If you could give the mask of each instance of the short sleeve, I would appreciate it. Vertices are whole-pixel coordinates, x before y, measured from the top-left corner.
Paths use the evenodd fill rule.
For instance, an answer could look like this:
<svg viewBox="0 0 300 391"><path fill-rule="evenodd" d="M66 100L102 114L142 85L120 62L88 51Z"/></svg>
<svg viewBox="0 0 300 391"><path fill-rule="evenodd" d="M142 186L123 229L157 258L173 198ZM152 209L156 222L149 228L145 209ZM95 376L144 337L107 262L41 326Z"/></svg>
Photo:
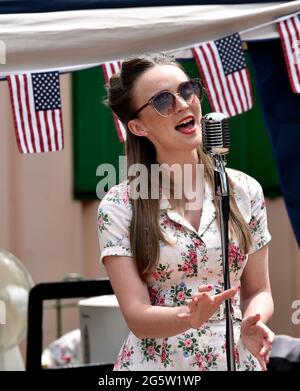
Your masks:
<svg viewBox="0 0 300 391"><path fill-rule="evenodd" d="M266 244L271 240L271 235L268 229L267 220L267 214L264 196L262 188L258 181L253 178L248 176L248 182L251 200L251 212L249 224L253 242L251 250L250 249L249 254L254 253Z"/></svg>
<svg viewBox="0 0 300 391"><path fill-rule="evenodd" d="M117 185L108 192L100 203L98 209L98 235L100 251L100 257L99 261L102 262L104 257L109 255L132 256L129 235L129 230L132 213L129 203L128 197L121 187Z"/></svg>

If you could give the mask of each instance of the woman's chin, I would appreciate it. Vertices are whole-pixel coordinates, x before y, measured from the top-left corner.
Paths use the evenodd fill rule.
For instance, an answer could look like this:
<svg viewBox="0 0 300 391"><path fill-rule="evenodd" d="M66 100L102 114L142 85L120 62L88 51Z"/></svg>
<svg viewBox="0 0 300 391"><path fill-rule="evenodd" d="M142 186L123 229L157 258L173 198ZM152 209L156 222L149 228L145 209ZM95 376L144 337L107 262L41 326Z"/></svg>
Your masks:
<svg viewBox="0 0 300 391"><path fill-rule="evenodd" d="M193 147L194 148L198 147L201 143L202 145L202 134L201 130L199 126L197 126L195 131L194 134L191 134L189 139L187 138L186 137L187 143L188 145Z"/></svg>

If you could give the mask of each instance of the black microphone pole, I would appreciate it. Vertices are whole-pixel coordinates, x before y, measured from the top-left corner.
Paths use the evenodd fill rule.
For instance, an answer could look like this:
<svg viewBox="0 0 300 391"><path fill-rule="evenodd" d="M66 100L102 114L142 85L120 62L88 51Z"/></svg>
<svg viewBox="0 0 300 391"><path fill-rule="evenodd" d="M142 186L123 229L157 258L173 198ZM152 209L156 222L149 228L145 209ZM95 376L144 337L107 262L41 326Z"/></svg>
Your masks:
<svg viewBox="0 0 300 391"><path fill-rule="evenodd" d="M220 227L222 247L223 270L224 290L230 289L230 278L228 252L228 230L230 209L228 179L225 167L226 165L226 155L229 151L229 134L228 117L221 113L210 113L203 116L202 121L203 148L205 153L209 154L213 158L215 166L214 171L215 194L218 205L220 220ZM226 326L226 354L228 371L236 371L234 348L234 343L233 324L231 299L225 300Z"/></svg>

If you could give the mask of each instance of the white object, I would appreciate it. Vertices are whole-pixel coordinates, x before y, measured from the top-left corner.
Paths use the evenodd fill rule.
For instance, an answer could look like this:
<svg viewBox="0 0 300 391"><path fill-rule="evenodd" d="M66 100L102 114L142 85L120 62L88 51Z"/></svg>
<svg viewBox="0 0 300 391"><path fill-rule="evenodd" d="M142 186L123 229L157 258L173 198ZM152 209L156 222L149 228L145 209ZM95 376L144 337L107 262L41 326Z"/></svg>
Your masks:
<svg viewBox="0 0 300 391"><path fill-rule="evenodd" d="M24 371L25 369L24 363L21 354L20 350L18 346L16 346L4 352L0 353L0 370L3 371Z"/></svg>
<svg viewBox="0 0 300 391"><path fill-rule="evenodd" d="M24 365L18 345L24 338L26 334L27 324L27 309L29 292L33 285L31 277L24 266L14 255L3 249L0 249L0 370L24 370Z"/></svg>
<svg viewBox="0 0 300 391"><path fill-rule="evenodd" d="M42 353L42 368L51 368L71 366L78 366L82 365L81 348L81 336L80 329L75 329L63 335L59 338L51 343L49 345Z"/></svg>
<svg viewBox="0 0 300 391"><path fill-rule="evenodd" d="M90 363L114 363L121 348L129 332L128 328L120 310L116 295L103 295L79 301L80 313L81 345L82 344L83 361L85 364Z"/></svg>

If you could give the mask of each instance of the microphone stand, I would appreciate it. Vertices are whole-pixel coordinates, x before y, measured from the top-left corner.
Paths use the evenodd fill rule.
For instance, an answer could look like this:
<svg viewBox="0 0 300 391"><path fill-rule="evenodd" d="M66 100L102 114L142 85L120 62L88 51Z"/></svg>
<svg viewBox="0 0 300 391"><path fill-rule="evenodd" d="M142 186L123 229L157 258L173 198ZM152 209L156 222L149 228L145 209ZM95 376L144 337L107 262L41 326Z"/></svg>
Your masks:
<svg viewBox="0 0 300 391"><path fill-rule="evenodd" d="M225 168L226 163L225 156L217 154L213 154L212 157L215 164L214 174L215 190L215 194L217 199L220 218L220 225L222 248L223 269L224 287L225 290L230 289L230 276L229 271L228 248L228 229L230 206L229 198L228 177ZM226 326L226 347L227 365L228 371L236 371L234 349L233 319L231 309L231 299L225 300Z"/></svg>

